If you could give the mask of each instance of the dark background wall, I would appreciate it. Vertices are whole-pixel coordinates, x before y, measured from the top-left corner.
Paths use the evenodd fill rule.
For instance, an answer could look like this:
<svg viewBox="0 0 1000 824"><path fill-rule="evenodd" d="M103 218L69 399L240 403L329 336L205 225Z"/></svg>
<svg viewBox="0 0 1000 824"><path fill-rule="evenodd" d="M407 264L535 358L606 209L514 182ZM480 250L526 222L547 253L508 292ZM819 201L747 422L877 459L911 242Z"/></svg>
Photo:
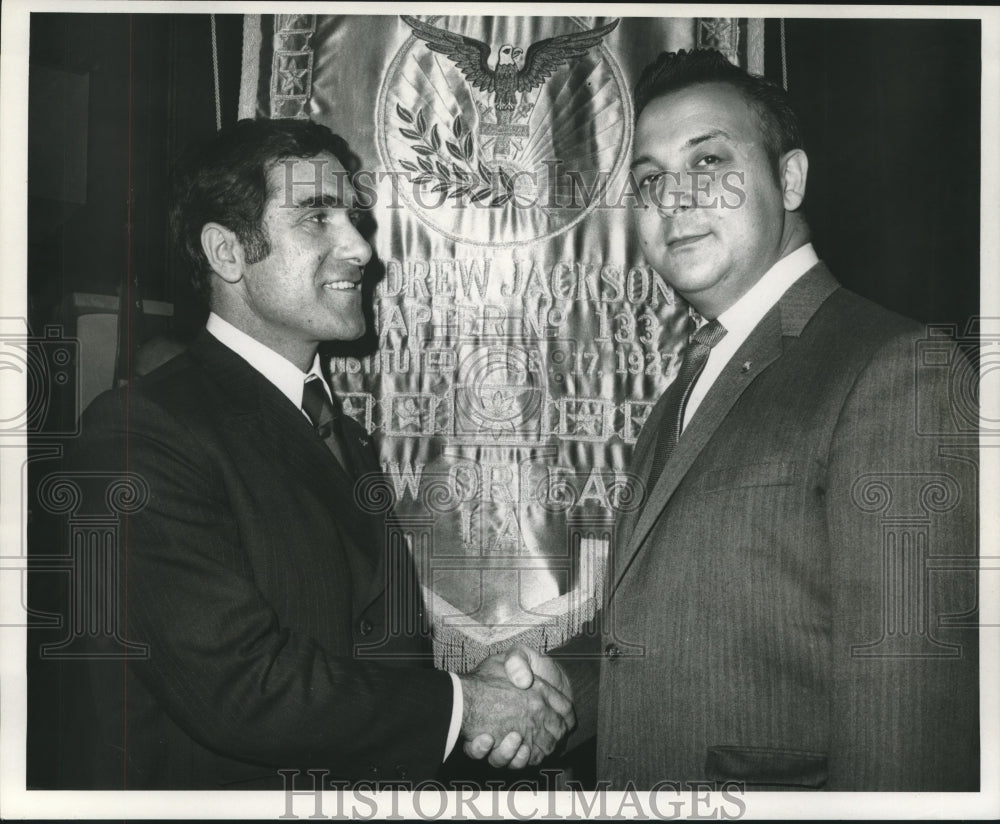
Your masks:
<svg viewBox="0 0 1000 824"><path fill-rule="evenodd" d="M979 21L837 20L788 19L785 25L789 91L801 111L811 166L806 207L820 253L845 285L891 308L922 321L963 323L978 311L979 264L980 30ZM31 162L47 161L61 129L87 129L86 194L84 203L67 203L59 192L33 192L29 200L29 282L33 327L52 319L59 300L71 290L115 294L129 265L138 276L142 296L176 303L182 333L201 319L190 311L190 294L172 262L167 233L167 174L171 157L184 145L215 130L210 23L208 15L32 14L30 64L90 77L86 124L65 122L66 101L32 101ZM241 63L242 18L238 15L216 15L223 123L236 119ZM779 22L766 21L766 74L781 81Z"/></svg>
<svg viewBox="0 0 1000 824"><path fill-rule="evenodd" d="M818 251L844 285L896 311L925 322L964 323L979 307L980 187L980 21L971 20L790 20L785 22L788 90L801 113L810 165L806 207ZM766 72L771 79L781 80L779 25L777 20L766 22Z"/></svg>
<svg viewBox="0 0 1000 824"><path fill-rule="evenodd" d="M167 210L168 175L171 159L182 147L215 131L211 25L209 15L31 14L30 71L40 67L89 78L89 96L85 122L67 122L68 100L32 98L29 126L29 169L35 171L39 164L60 163L65 152L63 130L86 130L86 194L84 203L68 203L54 191L39 192L29 184L29 288L32 328L53 318L57 304L69 291L116 295L129 265L137 275L143 297L177 303L180 310L191 304L186 280L176 277L168 241ZM223 123L236 120L241 67L242 15L216 15Z"/></svg>

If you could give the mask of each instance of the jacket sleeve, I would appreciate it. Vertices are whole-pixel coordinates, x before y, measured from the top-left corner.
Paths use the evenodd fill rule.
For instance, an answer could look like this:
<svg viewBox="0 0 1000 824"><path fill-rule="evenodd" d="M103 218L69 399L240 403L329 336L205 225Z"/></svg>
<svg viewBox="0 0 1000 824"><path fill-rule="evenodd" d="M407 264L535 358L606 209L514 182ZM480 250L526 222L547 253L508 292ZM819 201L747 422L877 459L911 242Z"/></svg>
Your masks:
<svg viewBox="0 0 1000 824"><path fill-rule="evenodd" d="M924 368L917 362L916 335L901 334L876 350L856 380L840 414L829 455L826 501L830 551L832 651L829 790L979 790L977 635L971 613L976 605L977 455L974 442L956 435L948 383L955 373L945 368Z"/></svg>
<svg viewBox="0 0 1000 824"><path fill-rule="evenodd" d="M571 749L577 747L596 735L599 698L600 664L602 655L599 628L603 613L599 611L596 617L586 624L581 633L548 653L559 663L570 682L577 724L565 739L565 749Z"/></svg>
<svg viewBox="0 0 1000 824"><path fill-rule="evenodd" d="M126 471L140 477L148 489L148 501L125 520L118 562L117 604L128 639L148 645L148 658L131 662L132 671L172 720L197 742L225 756L276 768L325 767L341 778L371 778L371 765L383 765L382 777L392 777L394 764L404 760L410 766L409 779L433 776L443 757L453 700L451 680L445 671L356 661L348 656L335 657L310 636L282 625L255 582L253 568L241 542L241 531L253 526L237 522L211 451L199 443L190 429L135 391L127 404L123 394L104 396L88 413L85 435L76 451L74 465L89 470ZM310 571L288 569L288 586ZM330 621L337 618L332 604Z"/></svg>

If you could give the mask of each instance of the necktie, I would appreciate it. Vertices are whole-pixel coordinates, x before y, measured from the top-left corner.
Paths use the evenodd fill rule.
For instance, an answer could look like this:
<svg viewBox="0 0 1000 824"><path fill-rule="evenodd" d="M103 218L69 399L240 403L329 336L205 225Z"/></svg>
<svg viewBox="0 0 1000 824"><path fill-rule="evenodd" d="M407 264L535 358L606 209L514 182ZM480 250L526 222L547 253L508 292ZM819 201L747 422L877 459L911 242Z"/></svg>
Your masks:
<svg viewBox="0 0 1000 824"><path fill-rule="evenodd" d="M304 382L302 408L319 435L344 469L353 477L353 471L344 442L342 427L342 416L334 406L322 384L321 379L315 376L311 376Z"/></svg>
<svg viewBox="0 0 1000 824"><path fill-rule="evenodd" d="M680 436L682 429L686 402L698 378L705 366L712 348L726 335L726 330L717 320L713 320L696 331L692 336L676 379L668 390L664 415L647 482L647 496L655 485Z"/></svg>

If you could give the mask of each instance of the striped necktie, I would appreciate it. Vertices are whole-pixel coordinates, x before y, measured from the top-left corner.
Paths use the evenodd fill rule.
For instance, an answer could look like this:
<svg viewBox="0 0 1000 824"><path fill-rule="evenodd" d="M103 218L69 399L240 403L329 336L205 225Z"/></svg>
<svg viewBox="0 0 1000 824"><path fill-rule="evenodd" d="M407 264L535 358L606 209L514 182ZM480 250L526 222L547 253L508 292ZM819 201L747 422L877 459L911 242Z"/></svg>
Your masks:
<svg viewBox="0 0 1000 824"><path fill-rule="evenodd" d="M678 375L667 391L666 406L649 473L646 490L647 496L653 489L679 439L683 426L685 406L695 384L706 364L712 348L723 339L727 331L718 320L713 320L700 328L693 334L684 356Z"/></svg>
<svg viewBox="0 0 1000 824"><path fill-rule="evenodd" d="M334 406L320 378L312 374L304 383L303 391L302 408L320 437L347 473L353 478L353 468L345 444L342 425L342 415Z"/></svg>

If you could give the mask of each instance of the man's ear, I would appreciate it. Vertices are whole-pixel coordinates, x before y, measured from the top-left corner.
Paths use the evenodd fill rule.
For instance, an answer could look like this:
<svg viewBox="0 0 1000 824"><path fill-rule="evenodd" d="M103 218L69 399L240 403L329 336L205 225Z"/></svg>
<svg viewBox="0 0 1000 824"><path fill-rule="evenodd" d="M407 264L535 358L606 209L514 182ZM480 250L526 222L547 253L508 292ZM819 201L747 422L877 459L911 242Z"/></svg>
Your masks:
<svg viewBox="0 0 1000 824"><path fill-rule="evenodd" d="M244 259L242 246L234 232L218 223L211 222L206 224L202 227L200 239L203 251L214 272L228 283L236 283L243 277L244 267Z"/></svg>
<svg viewBox="0 0 1000 824"><path fill-rule="evenodd" d="M781 158L781 178L784 207L786 211L796 211L801 205L805 195L808 170L808 157L802 149L792 149Z"/></svg>

